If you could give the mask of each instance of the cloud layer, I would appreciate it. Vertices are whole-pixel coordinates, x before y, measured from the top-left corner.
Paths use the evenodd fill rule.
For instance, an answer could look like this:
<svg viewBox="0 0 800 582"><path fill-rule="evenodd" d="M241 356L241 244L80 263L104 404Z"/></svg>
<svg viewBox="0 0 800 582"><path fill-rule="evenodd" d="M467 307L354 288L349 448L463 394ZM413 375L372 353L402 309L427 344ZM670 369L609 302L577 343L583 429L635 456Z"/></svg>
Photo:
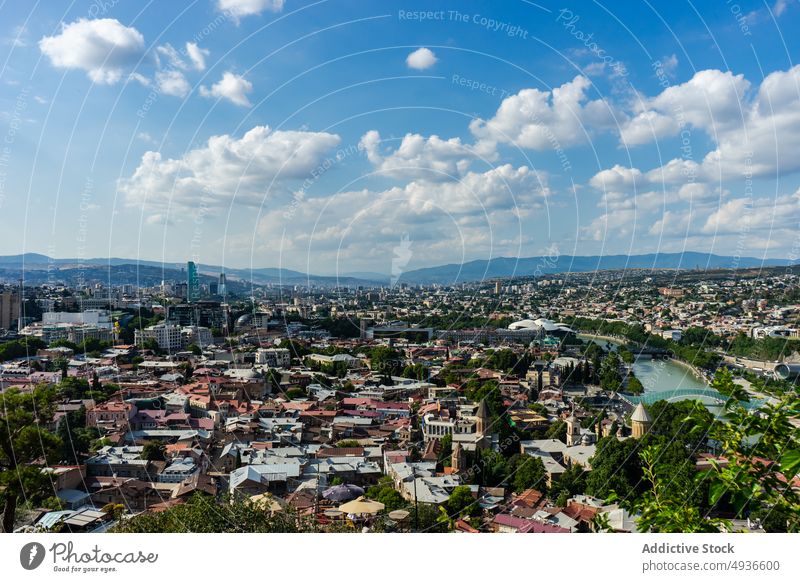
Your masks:
<svg viewBox="0 0 800 582"><path fill-rule="evenodd" d="M130 178L121 181L119 187L128 205L148 207L159 211L171 205L184 208L197 208L201 203L208 207L225 206L234 203L257 206L271 193L285 191L287 182L308 177L309 173L321 163L326 153L339 144L340 137L331 133L292 131L274 131L265 126L256 126L238 139L228 135L212 136L204 147L192 150L178 159L164 158L159 152L149 151L144 154L140 163Z"/></svg>
<svg viewBox="0 0 800 582"><path fill-rule="evenodd" d="M39 41L39 47L43 54L48 57L53 66L64 69L76 69L85 71L93 82L100 84L113 84L123 79L143 56L145 49L144 36L134 28L125 26L115 19L100 19L94 20L80 19L70 24L62 24L61 32L57 35L43 38Z"/></svg>

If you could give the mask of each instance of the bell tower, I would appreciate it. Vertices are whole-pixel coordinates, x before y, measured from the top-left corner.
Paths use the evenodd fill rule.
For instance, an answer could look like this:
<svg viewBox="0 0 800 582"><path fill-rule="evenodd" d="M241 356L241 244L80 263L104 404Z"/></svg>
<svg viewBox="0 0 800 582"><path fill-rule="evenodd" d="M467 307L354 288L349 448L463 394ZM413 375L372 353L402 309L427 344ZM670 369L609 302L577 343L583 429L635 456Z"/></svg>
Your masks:
<svg viewBox="0 0 800 582"><path fill-rule="evenodd" d="M574 416L574 414L571 414L566 420L567 429L566 442L567 446L575 446L581 444L581 428L580 424Z"/></svg>

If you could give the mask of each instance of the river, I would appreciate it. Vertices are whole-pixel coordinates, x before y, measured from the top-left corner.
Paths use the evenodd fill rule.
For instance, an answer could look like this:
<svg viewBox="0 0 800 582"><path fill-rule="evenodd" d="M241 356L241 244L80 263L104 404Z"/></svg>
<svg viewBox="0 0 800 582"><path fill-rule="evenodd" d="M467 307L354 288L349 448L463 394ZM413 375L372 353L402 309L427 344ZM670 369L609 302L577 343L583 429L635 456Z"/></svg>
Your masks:
<svg viewBox="0 0 800 582"><path fill-rule="evenodd" d="M705 389L709 385L689 367L673 360L653 359L646 357L636 358L632 366L633 372L643 385L646 393L669 392L678 389ZM605 349L615 349L623 343L609 338L603 338L586 334L581 334L577 336L585 341L593 341ZM699 397L713 413L717 413L720 408L713 400Z"/></svg>

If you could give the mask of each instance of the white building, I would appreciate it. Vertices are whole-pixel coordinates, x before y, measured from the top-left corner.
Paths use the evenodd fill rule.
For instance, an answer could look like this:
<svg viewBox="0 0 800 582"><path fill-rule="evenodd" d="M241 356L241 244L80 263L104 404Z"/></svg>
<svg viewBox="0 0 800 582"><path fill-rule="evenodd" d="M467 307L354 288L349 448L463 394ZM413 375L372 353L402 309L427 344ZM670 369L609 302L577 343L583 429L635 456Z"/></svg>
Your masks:
<svg viewBox="0 0 800 582"><path fill-rule="evenodd" d="M660 332L663 339L675 341L680 341L682 337L682 331L675 329L671 329L669 330L664 330Z"/></svg>
<svg viewBox="0 0 800 582"><path fill-rule="evenodd" d="M213 336L209 328L198 326L186 326L182 328L181 332L183 336L183 346L194 344L202 348L213 344Z"/></svg>
<svg viewBox="0 0 800 582"><path fill-rule="evenodd" d="M168 350L172 351L179 350L183 347L183 340L182 327L163 323L160 323L141 330L135 330L135 344L140 345L151 339L156 341L160 349Z"/></svg>
<svg viewBox="0 0 800 582"><path fill-rule="evenodd" d="M291 355L289 350L285 348L271 348L269 349L259 348L256 352L255 362L260 365L266 365L270 367L287 368L291 366Z"/></svg>
<svg viewBox="0 0 800 582"><path fill-rule="evenodd" d="M76 313L66 312L48 312L44 313L42 322L44 326L63 324L86 325L109 329L113 328L113 323L110 312L106 310L91 309Z"/></svg>

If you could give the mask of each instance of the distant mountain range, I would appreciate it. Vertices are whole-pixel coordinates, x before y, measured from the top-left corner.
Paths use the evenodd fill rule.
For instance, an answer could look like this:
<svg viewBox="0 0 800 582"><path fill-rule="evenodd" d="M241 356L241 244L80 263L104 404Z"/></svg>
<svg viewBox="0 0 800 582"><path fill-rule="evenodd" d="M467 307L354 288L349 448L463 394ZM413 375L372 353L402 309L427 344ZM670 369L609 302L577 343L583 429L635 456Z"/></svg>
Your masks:
<svg viewBox="0 0 800 582"><path fill-rule="evenodd" d="M799 263L783 259L761 259L750 257L735 257L696 252L685 252L681 253L659 253L636 255L576 256L567 255L550 257L546 256L523 258L497 258L486 260L476 260L461 264L451 264L415 270L400 275L400 281L426 284L501 278L517 277L574 272L589 272L599 270L644 269L662 269L701 270L784 266Z"/></svg>
<svg viewBox="0 0 800 582"><path fill-rule="evenodd" d="M698 270L787 266L800 263L786 259L760 259L752 257L736 257L694 252L632 255L580 256L549 256L521 258L497 258L411 270L399 275L398 282L413 284L452 284L500 278L525 277L571 272L589 272L599 270L644 269L665 269ZM36 253L28 253L21 255L0 256L0 279L12 282L24 275L26 282L33 284L55 281L69 282L81 278L86 281L110 281L115 284L157 285L162 280L175 280L184 277L185 264L121 258L55 259ZM371 272L353 272L335 276L324 276L280 268L260 268L248 269L224 268L230 282L265 284L340 286L372 286L389 284L390 276ZM199 264L200 273L210 280L224 270L219 266Z"/></svg>

